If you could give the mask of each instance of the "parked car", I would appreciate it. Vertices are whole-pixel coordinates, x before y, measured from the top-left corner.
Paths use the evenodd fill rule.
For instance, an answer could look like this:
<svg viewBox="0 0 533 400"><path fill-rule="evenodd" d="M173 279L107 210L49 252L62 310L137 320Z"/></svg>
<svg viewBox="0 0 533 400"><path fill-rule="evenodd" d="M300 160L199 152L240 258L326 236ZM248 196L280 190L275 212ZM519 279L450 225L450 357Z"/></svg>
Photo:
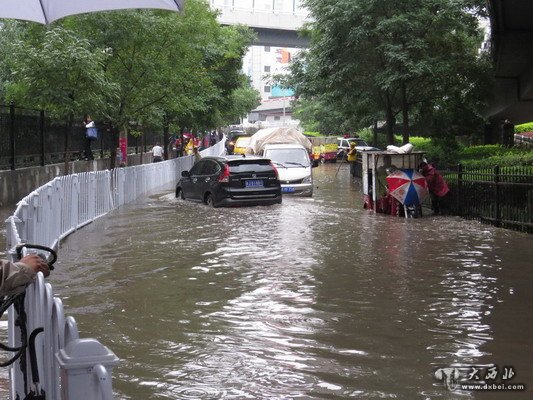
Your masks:
<svg viewBox="0 0 533 400"><path fill-rule="evenodd" d="M228 206L263 205L280 204L282 200L280 183L277 170L269 159L253 156L242 156L230 155L215 157L204 157L194 165L190 171L182 171L182 177L176 187L176 197L205 203L213 207Z"/></svg>
<svg viewBox="0 0 533 400"><path fill-rule="evenodd" d="M234 154L245 154L248 146L250 142L251 138L250 136L241 136L236 139L234 146L233 153Z"/></svg>
<svg viewBox="0 0 533 400"><path fill-rule="evenodd" d="M350 143L355 141L355 147L358 153L359 152L373 150L379 150L379 149L368 145L363 139L359 138L346 138L338 137L337 139L338 143L338 147L337 158L342 159L347 157L347 153L350 149Z"/></svg>
<svg viewBox="0 0 533 400"><path fill-rule="evenodd" d="M281 185L281 192L300 195L309 197L313 195L313 187L312 166L308 151L305 147L299 144L266 144L262 151L262 155L267 158L272 160L272 162L277 168Z"/></svg>

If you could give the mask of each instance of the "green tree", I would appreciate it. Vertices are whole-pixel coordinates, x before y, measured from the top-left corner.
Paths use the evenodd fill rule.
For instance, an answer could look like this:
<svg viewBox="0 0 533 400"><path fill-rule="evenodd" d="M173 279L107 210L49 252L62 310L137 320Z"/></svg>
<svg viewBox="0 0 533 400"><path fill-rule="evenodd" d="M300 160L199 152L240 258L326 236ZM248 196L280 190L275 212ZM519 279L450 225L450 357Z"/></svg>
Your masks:
<svg viewBox="0 0 533 400"><path fill-rule="evenodd" d="M23 105L47 110L52 117L64 119L66 125L65 148L65 160L70 159L70 138L74 121L81 110L96 109L104 104L102 93L112 92L115 86L107 80L101 68L105 60L105 54L94 50L88 41L80 38L72 31L57 25L49 29L41 27L33 27L25 32L15 28L9 48L11 52L7 59L11 72L10 81L4 82L5 98ZM68 172L66 163L65 172Z"/></svg>
<svg viewBox="0 0 533 400"><path fill-rule="evenodd" d="M119 136L132 129L139 132L150 126L162 127L167 141L170 127L196 129L214 128L233 121L257 105L258 93L252 89L242 71L242 58L253 37L251 31L244 27L223 27L218 24L215 14L203 0L187 0L183 14L154 11L129 11L92 14L70 17L45 28L32 24L14 24L12 31L3 30L0 39L9 46L1 51L6 57L0 61L0 75L2 92L27 106L42 107L58 115L72 117L90 113L98 122L108 124L115 141L111 149L113 167Z"/></svg>
<svg viewBox="0 0 533 400"><path fill-rule="evenodd" d="M470 101L467 109L472 112L471 118L476 119L479 114L477 109L481 104L480 88L487 73L486 62L476 54L481 40L476 17L471 11L473 3L479 5L482 1L420 0L400 3L390 0L306 0L314 20L310 27L312 43L308 54L302 56L301 65L296 64L293 78L300 95L318 98L326 96L330 104L345 116L346 120L363 127L371 124L373 120L382 119L386 120L388 142L392 143L394 139L393 132L397 119L404 123L404 141L408 140L410 121L419 122L424 111L425 121L432 121L434 126L441 107L452 97L458 102Z"/></svg>

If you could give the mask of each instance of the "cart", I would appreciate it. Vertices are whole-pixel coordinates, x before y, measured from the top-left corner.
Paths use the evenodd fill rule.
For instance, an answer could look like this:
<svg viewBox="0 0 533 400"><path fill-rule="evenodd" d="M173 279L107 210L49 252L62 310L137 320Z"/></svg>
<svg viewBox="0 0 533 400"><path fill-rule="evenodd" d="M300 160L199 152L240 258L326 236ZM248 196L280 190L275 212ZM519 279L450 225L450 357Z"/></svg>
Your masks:
<svg viewBox="0 0 533 400"><path fill-rule="evenodd" d="M380 213L384 213L409 218L421 216L421 198L407 203L403 203L393 196L391 196L386 178L395 171L400 171L410 176L414 175L419 176L417 171L418 167L423 160L425 153L418 151L402 154L380 151L366 151L362 153L362 168L363 196L364 208Z"/></svg>

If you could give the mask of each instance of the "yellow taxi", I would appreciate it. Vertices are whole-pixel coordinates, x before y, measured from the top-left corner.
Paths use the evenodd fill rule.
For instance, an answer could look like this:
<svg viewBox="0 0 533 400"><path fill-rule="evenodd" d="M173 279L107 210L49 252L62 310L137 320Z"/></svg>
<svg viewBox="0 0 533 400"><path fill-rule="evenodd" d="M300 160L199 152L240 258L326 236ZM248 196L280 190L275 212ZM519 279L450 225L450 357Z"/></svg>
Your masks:
<svg viewBox="0 0 533 400"><path fill-rule="evenodd" d="M247 148L250 142L251 138L250 136L241 136L236 140L234 145L233 154L245 154Z"/></svg>

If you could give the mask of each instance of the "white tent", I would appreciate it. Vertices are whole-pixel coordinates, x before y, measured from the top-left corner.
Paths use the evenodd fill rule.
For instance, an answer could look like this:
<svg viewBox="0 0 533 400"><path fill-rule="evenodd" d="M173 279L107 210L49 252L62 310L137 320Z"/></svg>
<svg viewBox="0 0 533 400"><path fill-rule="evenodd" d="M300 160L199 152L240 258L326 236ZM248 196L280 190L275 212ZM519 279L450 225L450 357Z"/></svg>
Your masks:
<svg viewBox="0 0 533 400"><path fill-rule="evenodd" d="M250 154L257 154L261 152L265 144L291 144L296 143L301 145L310 151L312 148L312 143L304 134L295 128L291 127L276 127L274 128L268 128L259 130L252 136L247 148L246 152Z"/></svg>

